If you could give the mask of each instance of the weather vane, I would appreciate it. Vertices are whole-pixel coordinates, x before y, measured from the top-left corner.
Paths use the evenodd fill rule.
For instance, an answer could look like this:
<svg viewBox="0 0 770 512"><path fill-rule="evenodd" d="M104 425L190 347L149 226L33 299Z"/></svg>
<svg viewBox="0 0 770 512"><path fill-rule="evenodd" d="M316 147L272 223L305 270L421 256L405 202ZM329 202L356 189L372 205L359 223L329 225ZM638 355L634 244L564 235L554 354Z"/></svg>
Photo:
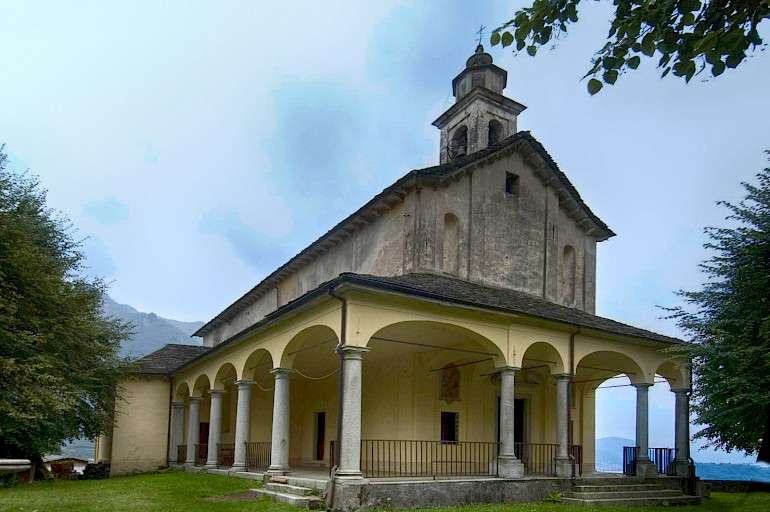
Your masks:
<svg viewBox="0 0 770 512"><path fill-rule="evenodd" d="M486 27L482 24L479 29L476 33L477 35L478 33L478 45L482 45L483 34Z"/></svg>

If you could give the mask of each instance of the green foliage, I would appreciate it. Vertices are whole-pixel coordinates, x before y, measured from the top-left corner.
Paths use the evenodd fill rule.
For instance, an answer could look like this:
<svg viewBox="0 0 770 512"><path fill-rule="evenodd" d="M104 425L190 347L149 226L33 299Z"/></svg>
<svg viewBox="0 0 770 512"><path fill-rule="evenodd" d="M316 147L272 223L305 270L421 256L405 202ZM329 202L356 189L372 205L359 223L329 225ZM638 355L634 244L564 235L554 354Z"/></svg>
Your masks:
<svg viewBox="0 0 770 512"><path fill-rule="evenodd" d="M6 167L7 159L0 145L0 383L0 456L36 458L45 453L57 451L64 440L80 436L93 437L109 428L116 381L121 375L123 364L117 354L121 342L128 333L128 327L120 322L102 319L101 312L104 283L81 276L83 258L69 222L46 206L46 194L34 177L9 171Z"/></svg>
<svg viewBox="0 0 770 512"><path fill-rule="evenodd" d="M714 77L721 75L727 68L735 68L747 58L747 53L765 45L758 31L758 25L770 17L770 0L613 0L615 11L605 45L598 50L584 78L601 76L606 84L614 84L620 74L638 68L642 57L652 58L660 54L657 64L663 78L670 72L688 82L696 75L709 68ZM494 30L490 38L491 45L515 46L517 52L526 47L528 55L535 56L538 47L557 40L567 32L568 24L578 22L578 7L581 0L533 0L531 6L516 11L513 18ZM595 95L601 88L588 82L588 92Z"/></svg>
<svg viewBox="0 0 770 512"><path fill-rule="evenodd" d="M747 193L739 205L721 202L729 211L730 227L705 229L709 241L704 245L713 255L700 265L707 278L699 291L679 291L687 306L669 309L671 315L695 343L678 349L693 360L693 407L697 422L707 426L695 435L707 440L714 446L728 450L736 449L759 454L758 459L770 462L770 351L770 168L765 168L757 177L757 184L742 183Z"/></svg>

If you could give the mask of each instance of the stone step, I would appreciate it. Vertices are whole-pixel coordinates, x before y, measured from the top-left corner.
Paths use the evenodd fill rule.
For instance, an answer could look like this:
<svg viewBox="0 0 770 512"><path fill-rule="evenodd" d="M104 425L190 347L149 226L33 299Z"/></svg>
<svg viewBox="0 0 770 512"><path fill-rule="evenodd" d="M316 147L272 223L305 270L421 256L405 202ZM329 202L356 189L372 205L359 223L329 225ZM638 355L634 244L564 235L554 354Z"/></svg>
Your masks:
<svg viewBox="0 0 770 512"><path fill-rule="evenodd" d="M275 482L271 480L265 486L266 490L275 491L281 493L289 494L293 494L297 496L307 496L313 494L314 490L310 488L293 485L286 483L281 483Z"/></svg>
<svg viewBox="0 0 770 512"><path fill-rule="evenodd" d="M659 497L674 497L683 495L681 491L670 489L658 489L654 490L632 490L601 492L570 492L564 493L565 497L584 499L601 499L624 498Z"/></svg>
<svg viewBox="0 0 770 512"><path fill-rule="evenodd" d="M604 492L627 491L661 490L665 488L659 484L619 484L617 485L574 485L572 489L575 492Z"/></svg>
<svg viewBox="0 0 770 512"><path fill-rule="evenodd" d="M695 505L700 504L700 497L680 495L669 497L649 497L627 498L582 499L576 498L562 498L561 502L567 504L587 506L627 506L650 505Z"/></svg>
<svg viewBox="0 0 770 512"><path fill-rule="evenodd" d="M286 483L290 485L310 488L321 492L325 492L328 481L329 480L312 478L300 477L296 477L288 475L285 482L280 483ZM269 481L275 481L272 477Z"/></svg>
<svg viewBox="0 0 770 512"><path fill-rule="evenodd" d="M292 494L264 489L252 489L251 491L261 496L269 498L275 501L286 503L296 507L311 509L319 509L325 507L325 500L316 496L299 496Z"/></svg>

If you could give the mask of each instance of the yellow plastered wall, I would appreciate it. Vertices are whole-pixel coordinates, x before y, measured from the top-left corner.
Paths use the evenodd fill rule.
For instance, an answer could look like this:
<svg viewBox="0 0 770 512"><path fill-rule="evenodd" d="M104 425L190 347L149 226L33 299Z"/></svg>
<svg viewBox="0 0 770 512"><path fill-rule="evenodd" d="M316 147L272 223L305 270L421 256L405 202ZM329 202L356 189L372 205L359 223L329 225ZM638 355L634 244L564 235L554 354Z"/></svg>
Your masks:
<svg viewBox="0 0 770 512"><path fill-rule="evenodd" d="M111 475L115 475L154 470L167 465L167 448L169 412L169 395L170 385L168 381L159 379L130 378L119 383L123 398L116 403L116 415L112 438Z"/></svg>

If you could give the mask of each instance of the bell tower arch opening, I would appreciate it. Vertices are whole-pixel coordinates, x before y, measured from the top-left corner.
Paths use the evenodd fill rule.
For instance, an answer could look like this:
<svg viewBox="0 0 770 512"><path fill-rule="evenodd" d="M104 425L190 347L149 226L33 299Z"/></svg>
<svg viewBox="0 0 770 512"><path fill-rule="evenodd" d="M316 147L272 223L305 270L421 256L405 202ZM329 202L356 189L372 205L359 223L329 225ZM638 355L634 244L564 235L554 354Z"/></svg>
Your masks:
<svg viewBox="0 0 770 512"><path fill-rule="evenodd" d="M503 95L507 82L507 71L495 65L492 56L479 44L474 53L466 62L466 67L452 80L452 87L455 103L437 119L433 123L441 132L440 162L445 163L459 156L476 152L500 141L517 132L516 117L527 107Z"/></svg>

